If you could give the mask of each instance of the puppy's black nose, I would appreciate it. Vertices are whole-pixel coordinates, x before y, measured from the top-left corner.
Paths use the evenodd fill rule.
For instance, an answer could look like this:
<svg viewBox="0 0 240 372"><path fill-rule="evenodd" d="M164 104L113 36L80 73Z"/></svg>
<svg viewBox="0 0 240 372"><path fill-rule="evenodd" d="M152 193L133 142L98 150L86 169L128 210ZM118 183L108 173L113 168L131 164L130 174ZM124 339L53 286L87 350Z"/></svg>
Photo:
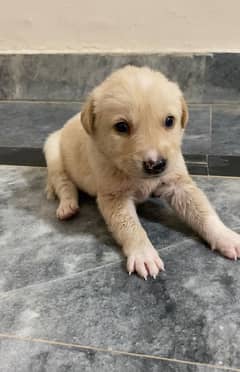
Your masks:
<svg viewBox="0 0 240 372"><path fill-rule="evenodd" d="M165 170L167 164L167 160L163 158L161 158L156 161L151 160L145 161L143 162L143 166L145 173L152 175L156 175L159 174Z"/></svg>

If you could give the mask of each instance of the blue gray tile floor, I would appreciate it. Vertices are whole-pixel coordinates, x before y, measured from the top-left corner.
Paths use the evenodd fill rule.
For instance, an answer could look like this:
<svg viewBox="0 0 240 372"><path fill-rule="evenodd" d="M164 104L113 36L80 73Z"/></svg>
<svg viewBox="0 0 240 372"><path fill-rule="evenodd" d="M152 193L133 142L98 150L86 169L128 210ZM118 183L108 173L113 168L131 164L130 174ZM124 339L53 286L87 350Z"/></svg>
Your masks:
<svg viewBox="0 0 240 372"><path fill-rule="evenodd" d="M144 226L165 263L166 271L153 280L144 281L134 275L130 277L126 274L124 258L108 232L93 199L80 194L80 215L69 222L58 222L55 217L56 202L47 202L43 193L46 170L42 168L0 166L1 189L0 194L0 372L25 371L94 371L98 372L123 371L205 372L216 371L240 371L240 285L240 262L232 262L212 252L185 226L178 220L161 200L152 199L140 206L138 212ZM240 200L239 195L240 179L197 176L196 181L207 194L224 221L240 233Z"/></svg>

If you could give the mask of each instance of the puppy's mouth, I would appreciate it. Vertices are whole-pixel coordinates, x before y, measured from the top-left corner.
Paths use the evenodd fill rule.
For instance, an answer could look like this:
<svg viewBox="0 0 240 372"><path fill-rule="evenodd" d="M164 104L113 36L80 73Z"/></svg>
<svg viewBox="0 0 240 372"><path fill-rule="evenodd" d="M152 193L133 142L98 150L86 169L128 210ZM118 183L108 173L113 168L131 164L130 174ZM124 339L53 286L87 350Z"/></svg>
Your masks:
<svg viewBox="0 0 240 372"><path fill-rule="evenodd" d="M146 175L148 174L143 174L141 178L144 179L156 179L160 178L165 175L166 175L167 171L166 173L166 170L165 170L159 174L152 174Z"/></svg>

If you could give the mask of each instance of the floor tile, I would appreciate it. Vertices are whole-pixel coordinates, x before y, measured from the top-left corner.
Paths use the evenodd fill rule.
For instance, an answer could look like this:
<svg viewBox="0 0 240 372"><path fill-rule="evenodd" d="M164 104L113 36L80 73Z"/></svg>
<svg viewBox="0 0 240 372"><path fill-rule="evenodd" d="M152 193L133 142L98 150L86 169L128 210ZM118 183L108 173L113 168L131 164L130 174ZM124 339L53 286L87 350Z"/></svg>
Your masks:
<svg viewBox="0 0 240 372"><path fill-rule="evenodd" d="M239 105L217 105L213 106L212 119L212 138L211 155L240 155L240 148L239 144L240 132L240 110Z"/></svg>
<svg viewBox="0 0 240 372"><path fill-rule="evenodd" d="M161 71L170 78L178 82L190 103L215 103L238 102L240 97L239 78L239 53L214 53L202 55L198 54L134 54L92 54L54 54L0 55L0 72L1 82L0 99L41 100L81 100L112 71L128 64L133 64L137 66L148 66Z"/></svg>
<svg viewBox="0 0 240 372"><path fill-rule="evenodd" d="M1 166L0 171L1 184L0 195L0 286L2 292L3 291L53 279L60 276L66 276L118 260L122 258L98 211L94 200L81 198L81 210L78 218L65 222L61 222L56 219L55 212L57 203L47 201L44 194L46 172L44 168L13 167Z"/></svg>
<svg viewBox="0 0 240 372"><path fill-rule="evenodd" d="M16 71L18 70L19 66L20 65L16 64L16 60L15 56L6 54L4 55L0 55L0 82L1 80L0 89L0 99L13 99L16 95L17 86L16 81L17 75Z"/></svg>
<svg viewBox="0 0 240 372"><path fill-rule="evenodd" d="M188 162L186 163L188 171L191 175L203 175L207 176L209 173L208 164L204 163L188 163Z"/></svg>
<svg viewBox="0 0 240 372"><path fill-rule="evenodd" d="M37 100L81 100L98 84L113 71L128 64L132 64L138 66L148 66L161 71L173 80L178 81L186 96L192 103L201 102L205 72L205 64L206 56L189 54L184 55L176 54L102 54L40 54L14 55L6 56L0 55L0 76L6 84L1 88L0 97L4 99Z"/></svg>
<svg viewBox="0 0 240 372"><path fill-rule="evenodd" d="M24 149L33 148L37 149L42 148L44 141L49 133L62 127L64 123L80 110L81 103L71 102L66 102L62 103L58 102L18 102L0 102L0 118L1 122L0 131L0 147L2 148L1 159L6 159L6 163L12 163L12 158L14 155L14 151L10 153L9 148L20 148L22 154ZM209 107L206 105L190 105L190 121L185 133L183 143L183 153L192 155L196 154L199 155L208 153L210 144L210 120ZM16 164L18 164L18 159L23 158L16 155ZM4 156L4 149L7 154ZM26 164L26 161L22 163L22 165Z"/></svg>
<svg viewBox="0 0 240 372"><path fill-rule="evenodd" d="M44 193L46 174L46 169L41 168L0 166L1 185L0 198L0 232L1 236L0 245L0 291L5 291L74 274L114 262L123 260L122 254L107 229L94 200L83 194L80 195L80 215L70 221L61 222L56 219L55 214L57 202L46 200ZM192 239L193 233L186 225L179 221L165 203L157 198L152 198L138 207L139 216L153 244L159 251L171 245L177 245L182 241ZM231 227L240 227L240 202L238 196L239 180L221 180L210 178L196 177L197 182L206 192L224 221Z"/></svg>
<svg viewBox="0 0 240 372"><path fill-rule="evenodd" d="M232 228L236 227L240 227L240 203L239 194L240 182L240 178L236 178L212 177L207 177L195 176L194 179L197 183L200 188L204 191L224 222L225 223Z"/></svg>
<svg viewBox="0 0 240 372"><path fill-rule="evenodd" d="M239 156L231 156L223 155L225 156L219 155L210 155L208 156L208 160L209 174L212 175L223 176L236 177L240 177L240 168L239 163L240 165L240 160Z"/></svg>
<svg viewBox="0 0 240 372"><path fill-rule="evenodd" d="M7 146L24 147L41 147L48 134L57 129L61 128L65 122L80 110L80 103L63 103L17 102L0 102L0 118L1 122L0 131L0 146L9 147Z"/></svg>
<svg viewBox="0 0 240 372"><path fill-rule="evenodd" d="M205 244L195 237L190 230L177 219L163 201L153 198L139 206L138 213L145 228L165 263L166 272L160 274L156 280L144 281L133 274L130 278L126 273L124 259L108 231L98 211L94 200L80 193L81 210L79 217L65 223L58 222L55 217L55 202L47 202L43 194L46 169L42 168L0 166L1 186L0 201L0 333L14 334L21 337L43 338L107 349L138 353L229 367L239 367L240 354L238 346L240 342L239 328L240 292L238 283L240 279L240 262L232 262L211 251ZM209 372L209 367L185 366L175 363L97 353L63 350L44 345L30 345L21 341L0 340L0 365L6 365L5 371L18 363L17 370L25 372L32 369L39 371L47 366L47 370L54 370L54 362L58 363L59 371L75 370L77 363L87 371L112 369L135 371L143 370L186 371ZM205 191L224 221L240 233L240 201L238 195L240 179L195 177L197 184Z"/></svg>
<svg viewBox="0 0 240 372"><path fill-rule="evenodd" d="M210 103L218 103L235 102L239 101L240 97L240 87L239 83L240 65L240 53L214 53L206 57L205 82L204 86L203 101Z"/></svg>
<svg viewBox="0 0 240 372"><path fill-rule="evenodd" d="M27 371L41 372L45 371L52 372L58 371L63 372L75 372L79 371L90 372L107 372L111 371L124 372L157 372L161 371L168 372L218 372L229 371L224 369L204 366L190 365L183 363L163 361L149 358L136 357L125 355L119 355L108 353L97 352L93 350L85 350L70 348L55 346L51 346L40 343L32 343L24 341L16 341L0 340L0 363L1 367L4 372L29 372Z"/></svg>
<svg viewBox="0 0 240 372"><path fill-rule="evenodd" d="M117 264L100 269L30 287L14 290L0 295L0 332L25 336L58 340L85 345L160 356L204 363L221 364L233 367L239 366L240 354L239 348L240 338L239 332L240 290L239 286L240 270L239 262L233 262L215 254L198 242L190 241L174 249L162 250L162 257L166 266L166 272L161 274L157 279L145 281L133 275L129 278L124 269Z"/></svg>
<svg viewBox="0 0 240 372"><path fill-rule="evenodd" d="M44 155L43 150L42 148L24 147L0 146L0 165L17 165L39 167L45 167L46 163Z"/></svg>
<svg viewBox="0 0 240 372"><path fill-rule="evenodd" d="M0 171L1 184L0 197L0 232L1 236L0 245L0 289L4 291L80 272L123 259L122 254L107 229L94 200L83 194L80 195L80 214L72 220L64 222L56 220L55 212L57 205L57 201L47 201L44 194L46 175L46 168L17 167L1 166ZM186 239L193 234L185 225L181 223L163 203L157 199L152 199L138 207L143 224L157 249L162 249L171 244L175 244L181 239Z"/></svg>
<svg viewBox="0 0 240 372"><path fill-rule="evenodd" d="M210 123L210 107L206 105L196 105L198 106L191 105L189 112L189 122L186 129L183 140L183 154L196 154L198 155L203 154L208 154L209 152L211 142Z"/></svg>

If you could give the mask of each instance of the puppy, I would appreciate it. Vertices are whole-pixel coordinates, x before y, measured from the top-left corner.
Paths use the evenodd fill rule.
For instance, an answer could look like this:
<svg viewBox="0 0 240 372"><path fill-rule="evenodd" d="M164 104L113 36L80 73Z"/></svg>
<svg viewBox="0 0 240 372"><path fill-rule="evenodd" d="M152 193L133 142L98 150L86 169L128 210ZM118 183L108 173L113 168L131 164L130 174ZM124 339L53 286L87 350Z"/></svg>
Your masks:
<svg viewBox="0 0 240 372"><path fill-rule="evenodd" d="M55 195L60 199L56 214L59 219L66 219L78 212L78 188L97 198L97 203L109 229L122 248L127 260L127 269L129 274L135 271L146 280L149 275L155 278L159 271L164 270L164 265L140 223L136 213L135 204L146 200L152 193L165 199L176 212L179 217L183 220L215 249L228 258L235 260L240 256L240 235L227 228L219 218L206 197L189 176L181 151L182 136L188 120L188 111L186 103L178 85L170 81L162 74L145 67L141 68L130 66L126 66L112 74L89 95L81 113L69 120L64 127L49 136L44 147L48 171L47 192L48 197Z"/></svg>

